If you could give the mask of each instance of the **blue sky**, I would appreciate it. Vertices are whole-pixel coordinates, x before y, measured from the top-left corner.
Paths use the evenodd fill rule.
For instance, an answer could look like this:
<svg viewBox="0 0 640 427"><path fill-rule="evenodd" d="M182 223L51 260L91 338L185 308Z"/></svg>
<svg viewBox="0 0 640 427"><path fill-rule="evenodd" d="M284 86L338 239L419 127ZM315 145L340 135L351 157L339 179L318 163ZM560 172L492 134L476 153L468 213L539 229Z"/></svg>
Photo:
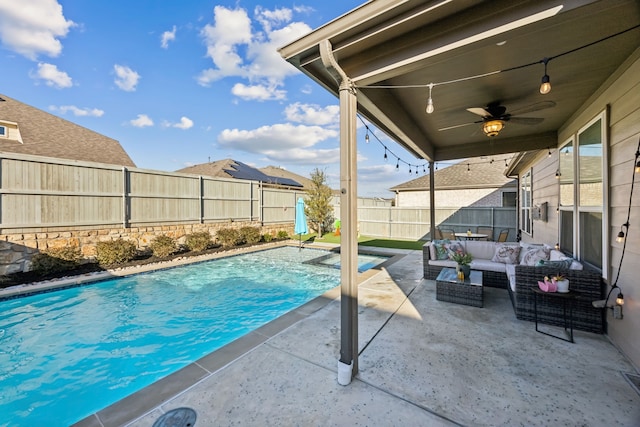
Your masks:
<svg viewBox="0 0 640 427"><path fill-rule="evenodd" d="M306 3L278 3L271 1L155 0L0 0L0 68L2 72L1 93L118 140L139 168L174 171L190 165L230 158L258 167L274 165L308 177L314 168L325 170L332 188L339 187L338 100L281 59L276 49L360 5L365 0L310 1ZM367 197L392 197L388 188L416 177L404 165L396 172L396 158L391 155L385 163L383 146L372 136L366 145L362 127L359 132L358 194ZM374 128L375 135L401 159L414 164L422 163Z"/></svg>

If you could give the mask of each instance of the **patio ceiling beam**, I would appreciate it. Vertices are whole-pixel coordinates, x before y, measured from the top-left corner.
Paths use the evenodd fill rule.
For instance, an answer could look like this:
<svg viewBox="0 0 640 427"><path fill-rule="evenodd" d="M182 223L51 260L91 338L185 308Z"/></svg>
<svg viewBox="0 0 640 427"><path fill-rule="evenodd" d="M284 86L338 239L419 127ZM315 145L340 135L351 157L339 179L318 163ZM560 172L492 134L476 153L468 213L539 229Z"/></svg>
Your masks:
<svg viewBox="0 0 640 427"><path fill-rule="evenodd" d="M521 136L510 138L487 138L485 144L474 143L437 148L435 152L435 161L444 161L460 159L466 157L473 157L497 155L528 151L546 150L550 147L557 147L557 132L545 132L547 133Z"/></svg>
<svg viewBox="0 0 640 427"><path fill-rule="evenodd" d="M358 91L358 101L360 106L359 110L367 119L391 138L394 139L417 158L428 160L433 159L433 146L426 141L422 132L404 109L401 103L389 96L382 105L376 97L371 98L362 91ZM387 107L394 105L398 108L385 108L385 111L379 108L379 104ZM381 95L381 93L371 93L371 95ZM386 114L386 112L392 113L393 116Z"/></svg>

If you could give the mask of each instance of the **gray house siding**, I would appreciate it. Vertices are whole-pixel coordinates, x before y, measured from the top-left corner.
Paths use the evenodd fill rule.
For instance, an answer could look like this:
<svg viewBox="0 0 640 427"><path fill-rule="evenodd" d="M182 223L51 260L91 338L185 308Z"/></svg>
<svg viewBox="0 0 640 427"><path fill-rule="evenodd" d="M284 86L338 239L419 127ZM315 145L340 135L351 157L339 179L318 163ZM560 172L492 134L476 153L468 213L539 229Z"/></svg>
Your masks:
<svg viewBox="0 0 640 427"><path fill-rule="evenodd" d="M626 303L623 308L624 319L613 319L611 310L606 310L609 337L632 361L636 367L640 365L640 283L636 278L640 260L640 175L635 177L636 184L632 201L630 226L622 268L618 271L624 245L615 241L622 224L626 222L636 150L640 139L640 104L637 97L640 92L640 48L624 63L571 120L562 127L558 135L558 144L562 144L578 132L578 130L603 111L607 111L608 133L608 164L604 172L608 184L604 202L603 222L606 226L603 238L606 243L604 258L607 262L602 269L608 283L612 285L619 273L618 285L624 294ZM533 205L545 201L549 203L548 222L533 221L532 235L523 234L523 241L555 243L559 235L559 223L556 209L558 205L559 184L555 177L555 172L558 166L558 153L556 150L550 159L545 152L517 170L520 176L532 167L533 178Z"/></svg>

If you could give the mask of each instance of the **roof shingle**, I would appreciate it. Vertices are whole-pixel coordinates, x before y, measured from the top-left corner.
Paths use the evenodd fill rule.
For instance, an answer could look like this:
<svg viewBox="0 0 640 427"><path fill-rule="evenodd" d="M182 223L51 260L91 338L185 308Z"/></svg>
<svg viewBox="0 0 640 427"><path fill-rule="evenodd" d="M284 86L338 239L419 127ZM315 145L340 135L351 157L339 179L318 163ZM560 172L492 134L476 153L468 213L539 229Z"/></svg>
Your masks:
<svg viewBox="0 0 640 427"><path fill-rule="evenodd" d="M467 188L498 188L507 185L516 185L516 180L508 178L504 175L505 167L499 162L488 162L476 163L463 161L457 164L435 171L434 176L435 187L437 190ZM395 186L390 189L392 191L406 191L429 190L430 186L430 179L428 174L412 180Z"/></svg>
<svg viewBox="0 0 640 427"><path fill-rule="evenodd" d="M0 94L0 120L8 121L17 123L23 143L17 141L5 140L0 141L0 151L58 158L83 161L96 162L124 166L135 167L135 164L117 140L108 137L41 110Z"/></svg>

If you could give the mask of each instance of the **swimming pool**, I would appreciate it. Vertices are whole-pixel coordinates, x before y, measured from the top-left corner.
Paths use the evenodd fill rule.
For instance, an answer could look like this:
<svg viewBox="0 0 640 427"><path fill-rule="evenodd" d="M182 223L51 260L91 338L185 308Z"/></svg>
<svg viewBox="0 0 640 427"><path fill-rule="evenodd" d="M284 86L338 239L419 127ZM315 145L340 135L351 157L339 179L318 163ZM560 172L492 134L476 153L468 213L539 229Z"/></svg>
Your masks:
<svg viewBox="0 0 640 427"><path fill-rule="evenodd" d="M326 256L328 251L282 247L95 283L88 285L0 302L0 404L0 426L41 425L66 427L168 375L331 289L339 284L339 270L311 261ZM387 258L360 255L358 263L363 266L382 262Z"/></svg>

